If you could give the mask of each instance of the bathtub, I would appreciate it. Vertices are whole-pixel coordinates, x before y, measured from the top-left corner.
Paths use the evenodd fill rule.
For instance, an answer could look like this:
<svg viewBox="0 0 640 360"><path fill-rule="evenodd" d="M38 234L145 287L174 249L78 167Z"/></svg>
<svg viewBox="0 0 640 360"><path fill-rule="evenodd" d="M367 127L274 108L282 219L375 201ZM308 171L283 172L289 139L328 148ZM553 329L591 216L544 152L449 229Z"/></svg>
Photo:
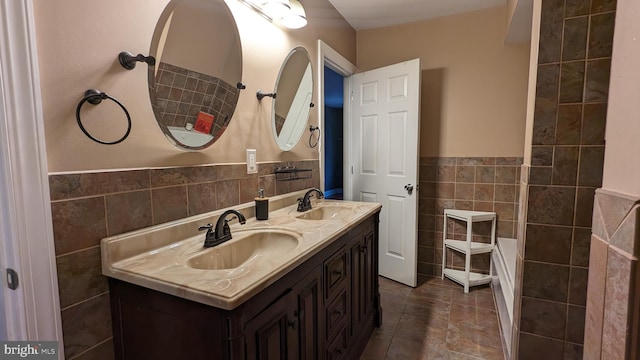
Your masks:
<svg viewBox="0 0 640 360"><path fill-rule="evenodd" d="M493 269L492 287L496 303L505 346L509 355L511 354L511 336L513 321L514 291L515 287L516 258L517 248L517 240L510 238L497 238L495 250L492 253L492 265Z"/></svg>

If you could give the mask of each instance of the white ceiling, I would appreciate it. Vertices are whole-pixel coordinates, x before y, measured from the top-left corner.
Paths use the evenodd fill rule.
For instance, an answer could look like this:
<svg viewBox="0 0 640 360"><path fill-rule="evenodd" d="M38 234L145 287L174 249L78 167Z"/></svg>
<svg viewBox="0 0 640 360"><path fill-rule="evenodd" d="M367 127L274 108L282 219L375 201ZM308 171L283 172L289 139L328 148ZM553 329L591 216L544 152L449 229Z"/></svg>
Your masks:
<svg viewBox="0 0 640 360"><path fill-rule="evenodd" d="M328 0L351 25L356 30L360 30L383 27L419 21L444 16L487 8L505 4L507 0Z"/></svg>

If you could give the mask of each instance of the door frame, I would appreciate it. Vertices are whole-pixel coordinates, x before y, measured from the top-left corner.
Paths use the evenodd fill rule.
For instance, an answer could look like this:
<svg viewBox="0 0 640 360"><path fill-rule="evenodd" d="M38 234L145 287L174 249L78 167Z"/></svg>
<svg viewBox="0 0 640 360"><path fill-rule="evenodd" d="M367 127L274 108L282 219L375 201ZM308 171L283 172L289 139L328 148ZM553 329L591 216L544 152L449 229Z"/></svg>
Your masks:
<svg viewBox="0 0 640 360"><path fill-rule="evenodd" d="M6 322L7 340L58 341L60 358L64 358L60 308L51 209L43 116L41 98L33 2L29 0L19 1L5 0L0 3L0 97L1 106L0 117L0 198L4 203L0 210L0 245L2 252L0 259L0 270L4 279L8 267L15 269L19 276L18 290L10 290L4 281L0 284L4 301L1 305Z"/></svg>
<svg viewBox="0 0 640 360"><path fill-rule="evenodd" d="M347 59L320 39L318 41L318 64L317 68L318 88L318 125L323 132L324 128L324 108L325 104L324 97L324 67L326 66L341 75L345 77L344 96L344 105L343 109L344 117L347 121L343 121L343 155L344 159L343 166L343 189L344 199L352 199L352 194L350 172L350 144L348 140L350 125L349 127L350 111L348 96L351 92L346 79L357 72L357 67ZM325 170L325 139L322 135L319 146L320 158L320 188L323 192L325 188L324 172Z"/></svg>

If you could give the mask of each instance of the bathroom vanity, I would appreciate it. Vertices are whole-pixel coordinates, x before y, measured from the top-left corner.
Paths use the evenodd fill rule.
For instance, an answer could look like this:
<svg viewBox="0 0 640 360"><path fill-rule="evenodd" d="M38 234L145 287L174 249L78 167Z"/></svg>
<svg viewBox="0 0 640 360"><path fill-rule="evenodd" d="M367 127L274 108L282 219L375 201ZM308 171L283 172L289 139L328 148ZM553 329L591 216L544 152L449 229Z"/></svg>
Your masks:
<svg viewBox="0 0 640 360"><path fill-rule="evenodd" d="M205 234L189 234L192 228L216 218L215 214L193 218L187 223L176 222L102 240L103 273L109 277L116 359L358 359L375 327L381 325L381 312L378 288L378 226L379 204L335 201L318 201L312 210L302 213L296 212L294 204L273 212L265 223L250 218L245 226L231 225L233 237L228 246L238 250L243 242L251 245L250 255L227 256L224 248L203 249L200 242Z"/></svg>

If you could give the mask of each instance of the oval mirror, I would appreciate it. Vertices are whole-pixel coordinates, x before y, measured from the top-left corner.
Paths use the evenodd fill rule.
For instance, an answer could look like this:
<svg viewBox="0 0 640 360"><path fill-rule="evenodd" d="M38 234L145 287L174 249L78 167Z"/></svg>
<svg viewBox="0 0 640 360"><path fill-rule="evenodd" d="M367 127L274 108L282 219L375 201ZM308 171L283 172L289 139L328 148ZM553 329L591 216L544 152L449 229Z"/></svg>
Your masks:
<svg viewBox="0 0 640 360"><path fill-rule="evenodd" d="M156 65L149 68L149 87L151 103L157 122L169 140L180 148L192 150L202 149L211 145L222 135L229 123L235 110L241 87L242 67L242 52L239 34L232 14L223 0L171 0L164 10L156 26L150 52L156 59Z"/></svg>
<svg viewBox="0 0 640 360"><path fill-rule="evenodd" d="M309 55L306 49L302 47L296 47L289 53L280 70L275 88L276 96L273 101L272 120L272 126L274 138L280 149L287 151L293 148L298 142L305 129L312 104L313 82L312 68Z"/></svg>

